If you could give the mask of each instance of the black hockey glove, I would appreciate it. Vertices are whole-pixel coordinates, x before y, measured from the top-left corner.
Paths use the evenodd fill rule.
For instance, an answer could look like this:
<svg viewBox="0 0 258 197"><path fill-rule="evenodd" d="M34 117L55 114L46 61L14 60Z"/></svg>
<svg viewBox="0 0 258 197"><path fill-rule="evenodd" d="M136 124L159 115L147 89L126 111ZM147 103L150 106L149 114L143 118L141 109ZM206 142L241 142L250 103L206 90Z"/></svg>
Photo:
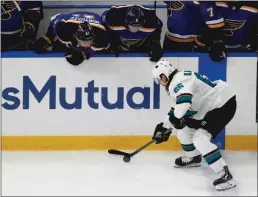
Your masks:
<svg viewBox="0 0 258 197"><path fill-rule="evenodd" d="M65 56L67 61L71 64L75 66L77 66L82 63L85 59L89 59L90 58L90 54L88 53L73 51L66 53Z"/></svg>
<svg viewBox="0 0 258 197"><path fill-rule="evenodd" d="M179 129L183 129L185 126L182 121L182 119L179 119L174 116L175 115L170 115L169 119L174 128Z"/></svg>
<svg viewBox="0 0 258 197"><path fill-rule="evenodd" d="M225 58L226 58L225 48L224 44L222 40L215 40L210 43L210 45L209 54L212 60L216 62L220 62L221 61Z"/></svg>
<svg viewBox="0 0 258 197"><path fill-rule="evenodd" d="M44 37L42 37L38 39L35 44L35 49L36 53L41 54L47 52L47 48L51 46L51 42L46 40Z"/></svg>
<svg viewBox="0 0 258 197"><path fill-rule="evenodd" d="M162 56L163 52L160 42L155 42L151 44L151 49L149 53L150 61L155 62L159 61Z"/></svg>
<svg viewBox="0 0 258 197"><path fill-rule="evenodd" d="M181 121L181 122L190 128L194 129L198 130L196 129L202 128L206 130L207 130L207 122L204 120L197 120L190 118L183 118Z"/></svg>
<svg viewBox="0 0 258 197"><path fill-rule="evenodd" d="M172 131L172 130L168 131L168 129L167 129L163 127L163 123L164 122L160 123L156 126L152 139L155 139L156 140L156 144L159 144L168 140L170 135L171 135ZM167 130L168 132L166 132Z"/></svg>

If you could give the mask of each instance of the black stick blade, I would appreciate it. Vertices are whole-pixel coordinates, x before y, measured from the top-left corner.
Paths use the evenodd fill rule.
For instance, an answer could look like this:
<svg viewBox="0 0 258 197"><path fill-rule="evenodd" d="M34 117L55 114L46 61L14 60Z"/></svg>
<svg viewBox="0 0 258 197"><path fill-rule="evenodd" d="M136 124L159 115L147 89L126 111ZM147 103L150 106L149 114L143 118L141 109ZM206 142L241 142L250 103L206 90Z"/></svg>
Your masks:
<svg viewBox="0 0 258 197"><path fill-rule="evenodd" d="M112 149L108 150L109 155L110 154L121 155L126 156L130 154L127 153L122 151Z"/></svg>

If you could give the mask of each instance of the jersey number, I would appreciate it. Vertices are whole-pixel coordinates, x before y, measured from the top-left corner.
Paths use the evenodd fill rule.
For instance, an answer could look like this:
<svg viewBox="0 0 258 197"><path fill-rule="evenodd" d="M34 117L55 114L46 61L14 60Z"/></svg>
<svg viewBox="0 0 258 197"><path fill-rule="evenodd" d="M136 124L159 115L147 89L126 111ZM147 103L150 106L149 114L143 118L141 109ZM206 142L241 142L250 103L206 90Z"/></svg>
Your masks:
<svg viewBox="0 0 258 197"><path fill-rule="evenodd" d="M175 94L176 93L181 89L184 87L182 83L181 83L177 84L177 85L174 89Z"/></svg>
<svg viewBox="0 0 258 197"><path fill-rule="evenodd" d="M213 9L212 7L211 7L207 9L207 12L209 12L209 16L212 17L214 16Z"/></svg>
<svg viewBox="0 0 258 197"><path fill-rule="evenodd" d="M204 75L198 73L194 73L197 78L208 85L212 87L215 87L217 85L215 83L210 80Z"/></svg>
<svg viewBox="0 0 258 197"><path fill-rule="evenodd" d="M199 73L194 72L195 76L200 80L206 84L212 87L214 87L217 85L206 77L206 76ZM184 75L187 76L191 76L192 72L190 71L184 71Z"/></svg>
<svg viewBox="0 0 258 197"><path fill-rule="evenodd" d="M209 12L209 16L212 17L214 16L213 8L211 7L207 9L207 12Z"/></svg>

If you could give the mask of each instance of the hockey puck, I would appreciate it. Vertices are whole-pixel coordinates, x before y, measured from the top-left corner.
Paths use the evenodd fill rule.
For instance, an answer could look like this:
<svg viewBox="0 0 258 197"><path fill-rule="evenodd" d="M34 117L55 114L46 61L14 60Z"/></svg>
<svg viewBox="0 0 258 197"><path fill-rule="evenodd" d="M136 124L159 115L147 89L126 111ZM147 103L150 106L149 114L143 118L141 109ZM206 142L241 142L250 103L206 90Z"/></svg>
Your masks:
<svg viewBox="0 0 258 197"><path fill-rule="evenodd" d="M123 159L123 161L127 163L130 162L130 157L128 156L124 156Z"/></svg>

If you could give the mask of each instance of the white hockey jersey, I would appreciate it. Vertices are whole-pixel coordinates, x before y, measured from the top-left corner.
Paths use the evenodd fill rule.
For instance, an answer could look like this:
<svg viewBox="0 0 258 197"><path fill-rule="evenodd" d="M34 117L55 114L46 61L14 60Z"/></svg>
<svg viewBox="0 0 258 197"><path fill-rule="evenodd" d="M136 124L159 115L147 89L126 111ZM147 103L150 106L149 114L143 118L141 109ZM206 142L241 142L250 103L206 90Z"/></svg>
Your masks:
<svg viewBox="0 0 258 197"><path fill-rule="evenodd" d="M170 128L172 126L169 120L169 115L173 115L179 119L186 116L191 117L198 120L203 119L208 112L216 108L220 108L231 98L235 95L235 92L229 87L227 83L221 80L213 81L209 80L206 76L195 72L189 71L185 71L181 70L174 76L169 86L169 94L172 99L172 107L165 121L163 126L166 128Z"/></svg>

